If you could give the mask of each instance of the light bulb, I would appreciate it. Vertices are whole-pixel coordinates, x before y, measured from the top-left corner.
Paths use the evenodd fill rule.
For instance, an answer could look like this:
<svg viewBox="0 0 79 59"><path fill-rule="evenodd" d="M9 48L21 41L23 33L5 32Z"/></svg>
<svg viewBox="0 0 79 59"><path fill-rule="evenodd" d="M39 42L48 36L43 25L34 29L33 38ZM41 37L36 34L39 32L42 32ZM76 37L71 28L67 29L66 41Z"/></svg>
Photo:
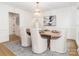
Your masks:
<svg viewBox="0 0 79 59"><path fill-rule="evenodd" d="M40 9L36 8L38 9L35 9L35 12L40 12Z"/></svg>
<svg viewBox="0 0 79 59"><path fill-rule="evenodd" d="M34 15L36 16L40 16L40 12L35 12Z"/></svg>

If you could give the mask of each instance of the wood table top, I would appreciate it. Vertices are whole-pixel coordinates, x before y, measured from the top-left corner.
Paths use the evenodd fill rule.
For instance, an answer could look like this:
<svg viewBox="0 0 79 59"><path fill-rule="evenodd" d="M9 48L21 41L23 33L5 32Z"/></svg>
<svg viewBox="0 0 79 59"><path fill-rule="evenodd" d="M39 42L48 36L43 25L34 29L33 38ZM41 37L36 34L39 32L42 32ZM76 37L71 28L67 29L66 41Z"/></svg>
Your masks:
<svg viewBox="0 0 79 59"><path fill-rule="evenodd" d="M39 32L41 36L50 36L52 38L57 38L61 37L61 33L57 31L53 31L47 30L48 31L40 30ZM32 34L30 32L30 28L29 30L28 28L27 33Z"/></svg>

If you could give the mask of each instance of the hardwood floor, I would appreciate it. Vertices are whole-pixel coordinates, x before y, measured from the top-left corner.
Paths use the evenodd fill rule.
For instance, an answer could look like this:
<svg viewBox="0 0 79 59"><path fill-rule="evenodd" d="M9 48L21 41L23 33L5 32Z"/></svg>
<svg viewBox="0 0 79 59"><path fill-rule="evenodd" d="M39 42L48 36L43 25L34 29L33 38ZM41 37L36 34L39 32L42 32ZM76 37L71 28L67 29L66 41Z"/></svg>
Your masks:
<svg viewBox="0 0 79 59"><path fill-rule="evenodd" d="M15 56L15 54L13 52L3 45L5 43L7 42L4 42L4 43L0 43L0 56ZM8 42L12 42L17 43L21 41L20 38L21 40L21 38L13 34L14 35L10 35L9 38L10 41Z"/></svg>
<svg viewBox="0 0 79 59"><path fill-rule="evenodd" d="M21 41L21 38L18 36L14 34L10 35L9 34L9 39L11 42L14 41L18 40Z"/></svg>
<svg viewBox="0 0 79 59"><path fill-rule="evenodd" d="M2 44L0 44L0 56L17 56L15 54Z"/></svg>
<svg viewBox="0 0 79 59"><path fill-rule="evenodd" d="M0 56L16 56L14 53L5 46L3 44L8 42L4 42L5 43L0 43ZM20 38L21 40L21 38L13 34L14 35L10 35L9 38L10 41L9 42L12 42L17 43L21 41Z"/></svg>
<svg viewBox="0 0 79 59"><path fill-rule="evenodd" d="M67 40L68 46L68 54L71 56L78 56L77 47L78 49L78 47L75 40L71 39L69 39Z"/></svg>

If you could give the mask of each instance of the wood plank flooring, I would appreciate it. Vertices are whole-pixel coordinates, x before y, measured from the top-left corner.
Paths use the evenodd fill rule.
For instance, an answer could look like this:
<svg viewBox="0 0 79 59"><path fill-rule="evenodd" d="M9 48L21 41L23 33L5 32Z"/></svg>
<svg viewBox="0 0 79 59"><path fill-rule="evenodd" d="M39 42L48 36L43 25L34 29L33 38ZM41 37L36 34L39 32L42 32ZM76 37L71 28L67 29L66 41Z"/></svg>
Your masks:
<svg viewBox="0 0 79 59"><path fill-rule="evenodd" d="M5 43L0 43L0 56L16 56L14 53L5 46L3 44L8 42L4 42ZM10 41L9 42L12 42L17 43L21 41L20 39L22 39L14 34L9 36Z"/></svg>
<svg viewBox="0 0 79 59"><path fill-rule="evenodd" d="M2 44L0 44L0 56L15 56L15 54Z"/></svg>
<svg viewBox="0 0 79 59"><path fill-rule="evenodd" d="M14 34L10 35L9 36L9 41L12 42L17 40L21 41L21 37L18 36Z"/></svg>
<svg viewBox="0 0 79 59"><path fill-rule="evenodd" d="M67 40L68 46L68 54L71 56L78 56L77 47L78 49L78 47L75 40L71 39L69 39Z"/></svg>
<svg viewBox="0 0 79 59"><path fill-rule="evenodd" d="M21 42L21 38L13 34L14 35L10 35L9 38L10 41L6 42L0 43L0 56L16 56L14 53L5 46L3 44L5 43L12 42L16 43Z"/></svg>

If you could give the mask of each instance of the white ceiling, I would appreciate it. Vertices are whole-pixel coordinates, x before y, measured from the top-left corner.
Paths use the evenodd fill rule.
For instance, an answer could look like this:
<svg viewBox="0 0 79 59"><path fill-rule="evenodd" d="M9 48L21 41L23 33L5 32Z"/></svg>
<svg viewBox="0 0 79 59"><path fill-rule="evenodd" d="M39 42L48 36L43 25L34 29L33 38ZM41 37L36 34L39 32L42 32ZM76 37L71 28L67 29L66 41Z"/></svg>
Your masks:
<svg viewBox="0 0 79 59"><path fill-rule="evenodd" d="M73 6L77 4L77 2L41 2L40 1L39 6L42 11L48 11L54 9L60 8ZM32 12L34 10L35 6L35 2L6 2L4 3L15 7L20 8L24 10L26 10L30 12Z"/></svg>

